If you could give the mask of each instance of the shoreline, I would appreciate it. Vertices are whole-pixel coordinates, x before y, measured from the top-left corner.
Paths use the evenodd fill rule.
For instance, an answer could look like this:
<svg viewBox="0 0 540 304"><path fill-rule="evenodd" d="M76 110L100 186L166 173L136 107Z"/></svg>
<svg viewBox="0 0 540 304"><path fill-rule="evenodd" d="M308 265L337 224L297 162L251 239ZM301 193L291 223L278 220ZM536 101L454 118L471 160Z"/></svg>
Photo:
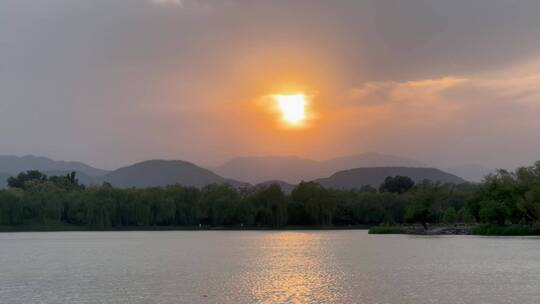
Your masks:
<svg viewBox="0 0 540 304"><path fill-rule="evenodd" d="M95 227L68 225L38 225L0 226L0 234L5 233L42 232L133 232L138 231L142 232L161 231L322 231L345 230L367 230L369 234L378 235L392 234L415 235L421 236L452 235L493 236L540 236L540 227L519 225L500 226L475 224L473 225L442 225L432 226L425 230L421 225L379 226L356 225L352 226L289 226L279 227L249 226L245 227L235 226L221 226L217 227L205 226L132 226L99 228Z"/></svg>
<svg viewBox="0 0 540 304"><path fill-rule="evenodd" d="M368 230L372 227L363 225L347 226L295 226L273 227L256 227L225 226L219 227L201 226L203 227L195 226L138 226L110 227L102 228L83 226L59 225L46 225L26 226L22 225L20 226L0 226L0 233L23 232L110 232L133 231L313 231L336 230Z"/></svg>
<svg viewBox="0 0 540 304"><path fill-rule="evenodd" d="M540 226L522 225L516 224L512 225L500 226L489 224L457 224L455 225L439 225L429 226L426 230L423 226L417 225L408 226L404 225L394 226L374 226L369 229L369 234L395 234L418 235L465 235L488 236L540 236Z"/></svg>

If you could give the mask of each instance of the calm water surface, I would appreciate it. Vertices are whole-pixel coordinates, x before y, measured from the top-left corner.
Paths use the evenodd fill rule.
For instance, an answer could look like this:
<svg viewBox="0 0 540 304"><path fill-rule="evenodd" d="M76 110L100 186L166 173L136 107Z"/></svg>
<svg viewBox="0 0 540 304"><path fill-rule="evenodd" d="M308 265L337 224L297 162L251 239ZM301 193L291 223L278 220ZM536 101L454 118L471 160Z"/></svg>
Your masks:
<svg viewBox="0 0 540 304"><path fill-rule="evenodd" d="M432 237L369 235L364 231L326 231L200 232L69 232L47 233L0 233L0 303L283 303L540 303L540 238L505 238L458 236Z"/></svg>

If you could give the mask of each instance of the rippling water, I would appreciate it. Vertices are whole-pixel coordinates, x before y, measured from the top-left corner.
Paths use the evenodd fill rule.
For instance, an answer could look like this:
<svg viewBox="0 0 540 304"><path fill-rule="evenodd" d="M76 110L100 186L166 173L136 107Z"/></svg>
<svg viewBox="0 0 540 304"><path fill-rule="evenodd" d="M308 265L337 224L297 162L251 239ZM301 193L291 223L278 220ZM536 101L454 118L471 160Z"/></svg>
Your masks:
<svg viewBox="0 0 540 304"><path fill-rule="evenodd" d="M264 303L540 303L540 238L504 238L459 236L429 237L369 235L364 231L328 231L198 232L70 232L48 233L0 233L0 303Z"/></svg>

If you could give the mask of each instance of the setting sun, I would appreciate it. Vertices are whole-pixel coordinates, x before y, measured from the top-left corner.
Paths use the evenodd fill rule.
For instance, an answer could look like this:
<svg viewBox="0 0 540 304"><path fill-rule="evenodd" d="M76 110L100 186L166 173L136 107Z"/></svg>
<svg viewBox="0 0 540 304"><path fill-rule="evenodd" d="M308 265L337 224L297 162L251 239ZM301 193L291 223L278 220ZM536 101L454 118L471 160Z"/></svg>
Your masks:
<svg viewBox="0 0 540 304"><path fill-rule="evenodd" d="M282 117L283 121L291 125L299 125L303 123L306 119L306 113L307 99L304 94L293 94L289 95L274 95L278 107L281 112Z"/></svg>

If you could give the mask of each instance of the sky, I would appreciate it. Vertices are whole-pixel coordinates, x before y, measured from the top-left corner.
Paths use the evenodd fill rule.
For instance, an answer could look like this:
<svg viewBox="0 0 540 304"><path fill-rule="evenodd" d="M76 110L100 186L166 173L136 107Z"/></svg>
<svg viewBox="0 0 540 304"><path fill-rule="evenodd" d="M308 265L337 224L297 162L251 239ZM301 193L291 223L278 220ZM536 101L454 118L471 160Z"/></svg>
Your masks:
<svg viewBox="0 0 540 304"><path fill-rule="evenodd" d="M295 0L252 1L230 0L2 0L0 4L0 154L41 155L64 160L79 160L101 168L110 169L147 159L184 159L200 164L217 164L235 156L266 155L293 155L321 159L372 151L412 158L440 167L477 163L489 167L512 167L531 164L540 157L540 0ZM303 128L284 128L269 100L273 95L301 93L309 97L309 120Z"/></svg>

